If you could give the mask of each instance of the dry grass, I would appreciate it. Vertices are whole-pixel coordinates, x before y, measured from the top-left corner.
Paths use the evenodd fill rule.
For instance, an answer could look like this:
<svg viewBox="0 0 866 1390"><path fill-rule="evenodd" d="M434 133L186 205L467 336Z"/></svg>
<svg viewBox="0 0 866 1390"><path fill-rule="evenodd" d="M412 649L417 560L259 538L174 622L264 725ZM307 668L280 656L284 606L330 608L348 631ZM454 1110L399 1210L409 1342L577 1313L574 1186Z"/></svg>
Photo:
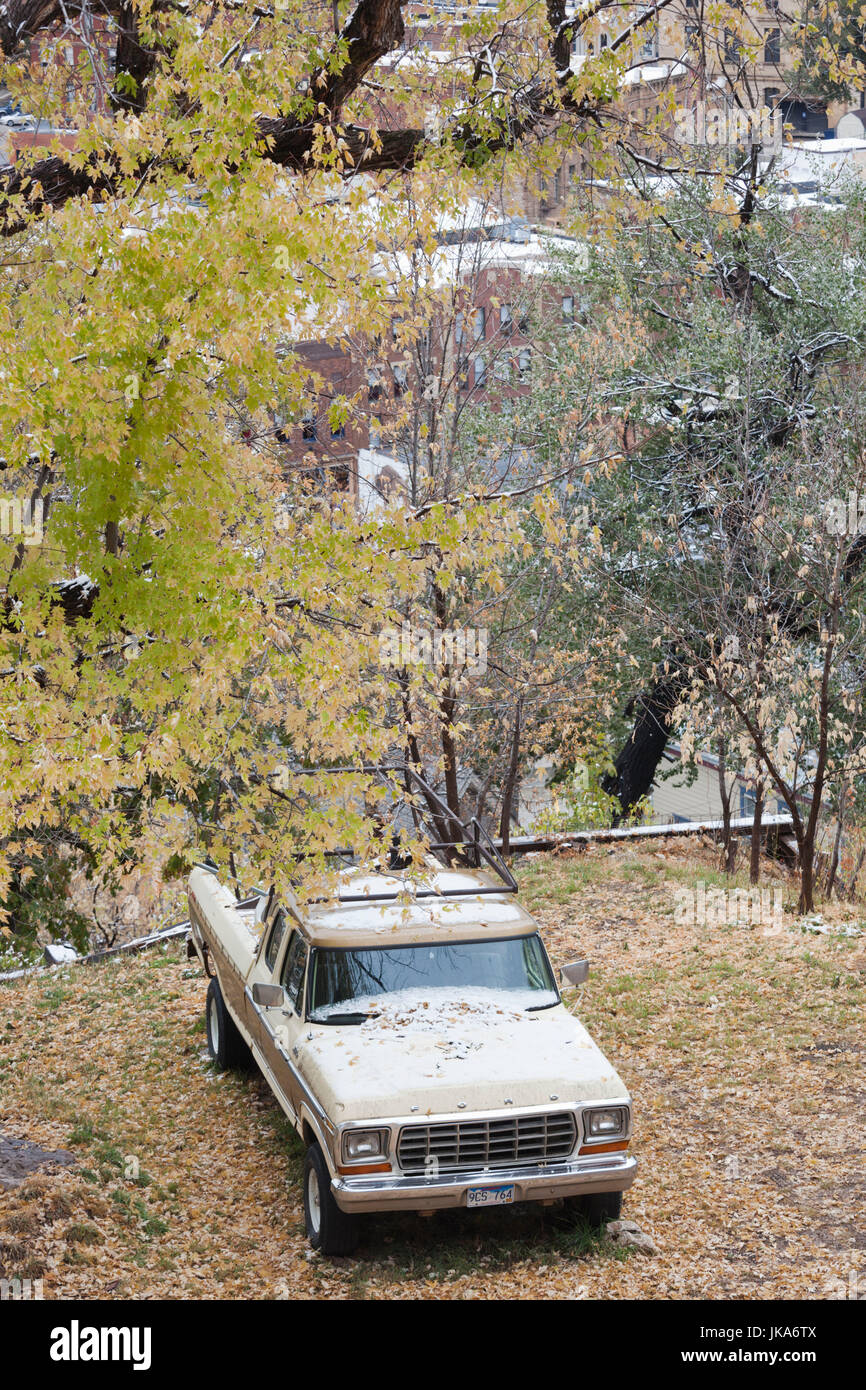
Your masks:
<svg viewBox="0 0 866 1390"><path fill-rule="evenodd" d="M714 852L693 845L669 850L595 848L583 854L532 859L520 867L525 899L541 920L556 964L587 954L594 969L580 1001L580 1014L633 1091L640 1172L623 1210L656 1239L658 1258L625 1257L608 1242L562 1226L555 1208L375 1218L357 1258L330 1262L310 1257L305 1243L299 1181L301 1150L262 1080L251 1075L218 1077L206 1060L203 1026L204 978L176 948L97 968L67 968L0 991L0 1125L7 1134L75 1151L79 1167L37 1175L0 1197L0 1274L42 1279L46 1298L550 1298L828 1298L861 1262L860 1287L866 1287L866 1237L857 1216L862 1183L865 940L806 935L786 916L784 930L768 936L759 927L679 927L673 917L673 885L713 879Z"/></svg>

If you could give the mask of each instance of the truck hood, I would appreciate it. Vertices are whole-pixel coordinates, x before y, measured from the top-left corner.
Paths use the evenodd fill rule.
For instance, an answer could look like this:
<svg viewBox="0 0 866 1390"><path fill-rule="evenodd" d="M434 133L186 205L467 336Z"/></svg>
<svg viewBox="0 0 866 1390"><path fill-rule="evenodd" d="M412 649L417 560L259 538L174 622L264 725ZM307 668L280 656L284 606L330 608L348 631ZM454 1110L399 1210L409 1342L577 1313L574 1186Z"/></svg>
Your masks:
<svg viewBox="0 0 866 1390"><path fill-rule="evenodd" d="M334 1122L406 1116L414 1112L421 1116L502 1108L507 1102L519 1107L626 1098L627 1088L585 1029L561 1004L535 1013L512 1008L505 995L499 1006L476 1009L460 1000L451 1005L389 1011L360 1025L308 1025L293 1047L293 1061Z"/></svg>

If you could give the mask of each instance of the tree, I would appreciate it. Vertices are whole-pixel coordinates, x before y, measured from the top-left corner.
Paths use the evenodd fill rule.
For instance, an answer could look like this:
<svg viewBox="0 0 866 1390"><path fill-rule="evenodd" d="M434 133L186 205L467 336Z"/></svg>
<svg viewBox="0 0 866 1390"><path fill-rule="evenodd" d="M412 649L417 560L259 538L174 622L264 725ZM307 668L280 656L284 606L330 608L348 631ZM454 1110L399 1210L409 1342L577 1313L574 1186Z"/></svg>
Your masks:
<svg viewBox="0 0 866 1390"><path fill-rule="evenodd" d="M858 357L865 303L850 270L863 256L862 198L855 188L848 191L848 219L806 210L794 219L780 204L770 178L753 180L747 169L739 186L710 200L698 183L684 186L682 196L661 207L648 203L648 217L610 274L625 283L643 327L631 366L611 389L611 400L627 410L638 439L621 473L620 492L632 488L640 498L635 524L620 546L633 566L634 540L646 531L665 547L663 519L669 517L701 547L716 487L725 492L732 475L751 488L769 476L785 477L805 432L816 446L835 411L834 394ZM648 790L672 726L672 714L689 679L675 648L669 648L642 690L632 695L626 710L635 720L617 759L616 777L610 784L625 810ZM650 555L655 584L663 591L672 575ZM729 525L740 515L732 501Z"/></svg>
<svg viewBox="0 0 866 1390"><path fill-rule="evenodd" d="M847 101L862 95L861 106L866 100L866 10L860 0L807 0L797 13L789 44L791 90L800 98L830 101Z"/></svg>
<svg viewBox="0 0 866 1390"><path fill-rule="evenodd" d="M686 758L693 747L715 740L724 748L724 763L772 790L790 814L799 853L801 913L814 907L816 854L829 805L841 819L847 789L864 774L863 678L866 667L862 613L862 516L850 501L863 495L862 369L852 364L833 389L834 411L826 410L820 428L804 431L775 458L741 446L739 458L728 455L725 468L704 475L702 504L696 516L697 479L681 468L667 500L672 509L663 532L661 519L647 529L644 543L648 560L673 529L675 537L663 583L651 563L644 566L645 585L634 598L655 629L655 647L676 653L678 700L670 716ZM668 663L662 658L658 679L668 678Z"/></svg>
<svg viewBox="0 0 866 1390"><path fill-rule="evenodd" d="M0 21L6 79L26 108L77 130L75 148L25 152L0 177L4 241L0 326L7 349L2 376L2 450L6 482L38 510L43 544L13 533L4 590L0 702L4 799L0 822L7 871L61 832L85 845L98 877L143 859L176 864L205 849L225 865L231 852L244 883L271 877L315 894L326 880L324 851L351 842L371 856L379 850L374 809L391 795L360 772L340 782L310 768L323 762L357 769L388 754L406 730L385 723L390 676L378 660L381 628L400 622L434 555L437 592L448 609L466 561L466 538L482 536L492 509L471 492L442 506L397 508L369 522L346 499L311 490L302 468L283 475L270 448L278 409L300 419L310 386L299 340L390 332L380 253L383 239L406 250L417 229L411 209L443 210L513 176L516 159L547 158L542 142L601 118L621 57L644 21L624 28L610 57L577 77L566 70L569 39L585 14L569 20L558 3L481 19L463 82L434 86L440 133L424 129L431 69L382 64L405 32L398 0L361 0L334 36L331 9L292 2L270 13L249 5L190 8L131 2L110 10L118 73L112 86L101 45L87 39L92 9L12 2ZM79 97L67 98L57 62L31 69L26 45L35 35L48 47L72 30L85 36ZM493 584L501 560L495 544L480 544L469 565L480 587ZM88 110L94 82L112 93L106 109Z"/></svg>
<svg viewBox="0 0 866 1390"><path fill-rule="evenodd" d="M237 175L248 162L263 159L298 175L318 166L349 176L386 170L408 171L443 156L475 170L532 138L551 133L565 118L584 123L602 109L615 90L613 59L651 19L649 12L639 15L613 39L606 57L586 79L573 76L569 60L572 37L599 13L613 7L612 0L596 0L569 18L564 0L549 0L526 9L508 5L479 26L477 45L458 98L439 104L438 134L430 135L422 125L386 126L372 115L393 103L417 109L420 91L407 86L402 72L390 83L377 65L403 41L405 0L358 0L337 35L327 35L333 7L318 6L312 23L307 4L286 0L270 12L239 4L181 12L165 1L106 0L117 31L114 107L124 121L92 124L92 139L79 140L80 157L69 160L53 154L27 169L7 171L4 182L7 232L21 227L23 216L86 195L108 199L130 188L155 186L167 176L202 179L202 152L209 147L205 164L224 178ZM67 14L64 5L43 0L11 0L0 24L0 46L8 58ZM259 65L240 68L254 33ZM366 121L344 119L344 110L354 99ZM363 90L370 74L378 68L374 100ZM157 122L136 119L149 111L159 115ZM268 111L255 115L255 100L266 103ZM87 14L87 0L68 12Z"/></svg>

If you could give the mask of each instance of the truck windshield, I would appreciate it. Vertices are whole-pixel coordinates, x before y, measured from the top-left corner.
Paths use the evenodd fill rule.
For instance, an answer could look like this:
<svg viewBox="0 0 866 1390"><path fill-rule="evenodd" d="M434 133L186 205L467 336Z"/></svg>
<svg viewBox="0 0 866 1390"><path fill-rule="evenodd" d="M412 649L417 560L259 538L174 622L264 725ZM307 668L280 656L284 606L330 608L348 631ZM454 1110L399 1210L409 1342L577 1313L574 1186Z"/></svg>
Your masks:
<svg viewBox="0 0 866 1390"><path fill-rule="evenodd" d="M532 1010L554 1007L560 1000L547 955L538 934L518 938L368 949L315 949L312 954L309 993L309 1016L312 1021L328 1023L360 1023L376 1014L377 1003L385 1004L385 996L430 993L431 1002L445 995L458 996L468 990L501 993L513 1009Z"/></svg>

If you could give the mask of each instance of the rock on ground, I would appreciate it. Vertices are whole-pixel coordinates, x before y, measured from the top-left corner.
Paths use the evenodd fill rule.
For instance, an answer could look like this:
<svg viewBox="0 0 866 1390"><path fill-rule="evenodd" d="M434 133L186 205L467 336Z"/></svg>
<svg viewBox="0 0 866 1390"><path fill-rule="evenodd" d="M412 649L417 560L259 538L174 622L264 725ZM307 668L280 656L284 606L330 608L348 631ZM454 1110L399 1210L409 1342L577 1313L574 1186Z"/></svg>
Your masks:
<svg viewBox="0 0 866 1390"><path fill-rule="evenodd" d="M66 1150L47 1150L25 1139L15 1139L0 1135L0 1190L7 1190L20 1185L32 1171L47 1165L68 1165L76 1163L76 1157Z"/></svg>
<svg viewBox="0 0 866 1390"><path fill-rule="evenodd" d="M631 1248L647 1256L656 1256L659 1252L657 1246L650 1236L643 1232L635 1222L628 1220L616 1220L606 1223L606 1230L608 1235L614 1243Z"/></svg>

